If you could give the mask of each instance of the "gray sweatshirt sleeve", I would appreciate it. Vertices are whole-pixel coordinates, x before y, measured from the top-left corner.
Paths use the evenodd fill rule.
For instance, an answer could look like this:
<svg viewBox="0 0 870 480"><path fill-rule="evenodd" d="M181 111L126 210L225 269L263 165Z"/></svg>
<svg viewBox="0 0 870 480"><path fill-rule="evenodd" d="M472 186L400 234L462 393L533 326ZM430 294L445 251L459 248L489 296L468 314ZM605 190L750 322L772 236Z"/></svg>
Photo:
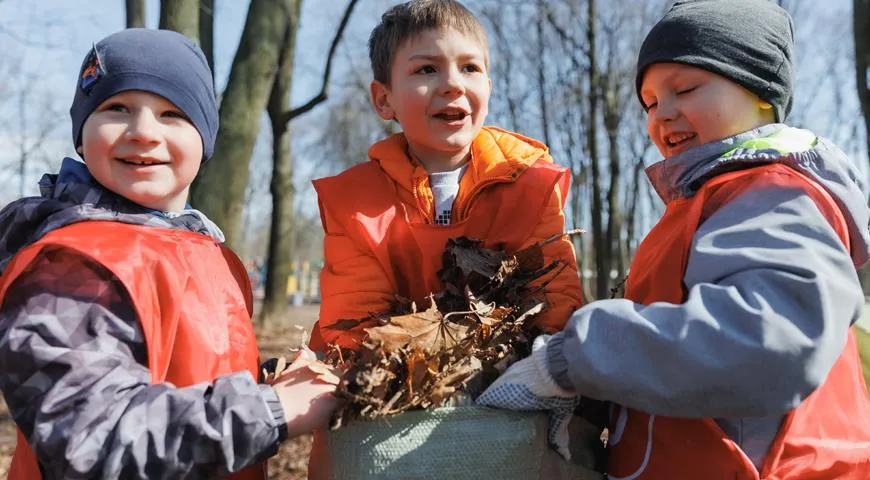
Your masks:
<svg viewBox="0 0 870 480"><path fill-rule="evenodd" d="M607 400L653 414L686 417L721 417L762 416L786 413L819 387L844 348L850 324L858 319L864 300L853 263L841 241L811 199L798 189L754 189L737 197L714 214L696 231L684 280L688 294L684 304L656 303L647 306L620 299L596 301L576 311L563 331L552 338L548 346L549 371L561 385L593 398ZM643 268L642 258L632 268Z"/></svg>
<svg viewBox="0 0 870 480"><path fill-rule="evenodd" d="M0 386L13 418L36 452L45 478L142 478L213 478L261 461L274 454L286 428L278 396L271 387L257 384L248 371L217 378L214 382L179 388L167 383L151 385L144 336L122 285L110 272L68 250L48 250L10 286L0 308Z"/></svg>

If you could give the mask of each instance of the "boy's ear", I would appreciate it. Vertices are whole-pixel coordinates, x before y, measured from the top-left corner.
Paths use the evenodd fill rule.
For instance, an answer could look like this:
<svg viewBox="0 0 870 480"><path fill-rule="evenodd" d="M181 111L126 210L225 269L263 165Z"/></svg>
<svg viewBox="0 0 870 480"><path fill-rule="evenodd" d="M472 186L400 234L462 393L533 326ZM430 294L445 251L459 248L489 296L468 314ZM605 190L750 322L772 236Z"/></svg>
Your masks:
<svg viewBox="0 0 870 480"><path fill-rule="evenodd" d="M759 99L758 104L759 110L760 108L761 113L768 122L775 122L775 113L772 104L766 101Z"/></svg>
<svg viewBox="0 0 870 480"><path fill-rule="evenodd" d="M395 113L390 104L390 95L389 88L385 85L377 80L373 80L370 85L371 102L378 115L384 120L393 120L395 117Z"/></svg>

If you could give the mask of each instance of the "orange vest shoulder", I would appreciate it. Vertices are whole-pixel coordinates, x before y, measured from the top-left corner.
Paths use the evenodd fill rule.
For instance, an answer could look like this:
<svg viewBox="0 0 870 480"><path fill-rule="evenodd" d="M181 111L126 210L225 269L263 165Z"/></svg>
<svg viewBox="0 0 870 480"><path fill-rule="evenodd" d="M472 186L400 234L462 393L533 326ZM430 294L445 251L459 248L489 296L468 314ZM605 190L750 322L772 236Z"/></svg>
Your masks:
<svg viewBox="0 0 870 480"><path fill-rule="evenodd" d="M870 400L863 385L854 332L850 332L846 347L822 386L814 392L796 409L789 413L770 449L762 472L758 472L752 462L712 419L690 419L655 416L621 406L617 424L618 440L611 448L610 471L612 476L643 479L676 478L732 479L837 478L856 480L870 478ZM675 200L669 203L664 215L639 246L634 259L643 262L641 268L633 269L626 287L626 298L644 305L660 301L678 304L684 302L686 291L682 281L693 236L700 224L733 197L745 191L766 175L768 180L802 188L811 197L847 247L849 243L846 222L832 197L820 186L797 171L783 165L772 164L720 175L707 182L693 197Z"/></svg>
<svg viewBox="0 0 870 480"><path fill-rule="evenodd" d="M244 266L235 254L209 237L198 233L102 221L87 221L66 226L52 232L18 253L9 265L0 282L0 299L10 283L27 268L43 249L55 247L72 249L108 269L122 282L132 301L145 337L152 383L170 382L179 387L212 380L220 376L248 369L256 379L259 367L259 354L251 320L252 296ZM19 431L18 442L8 479L39 479L40 475L35 457ZM264 465L253 465L230 478L249 480L264 478Z"/></svg>

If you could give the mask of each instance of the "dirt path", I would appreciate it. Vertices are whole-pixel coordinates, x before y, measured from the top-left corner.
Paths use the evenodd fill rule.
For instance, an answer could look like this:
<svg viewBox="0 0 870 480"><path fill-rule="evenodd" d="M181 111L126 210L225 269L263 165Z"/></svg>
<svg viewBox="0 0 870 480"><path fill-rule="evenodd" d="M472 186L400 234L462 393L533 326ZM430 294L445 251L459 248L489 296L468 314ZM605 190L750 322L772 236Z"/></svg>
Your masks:
<svg viewBox="0 0 870 480"><path fill-rule="evenodd" d="M257 330L258 339L262 358L268 358L274 356L286 355L290 346L298 344L304 337L303 332L310 332L311 326L317 318L319 306L305 306L292 308L285 325ZM283 443L276 456L271 459L269 465L269 480L301 480L307 478L308 455L311 447L311 436L305 436ZM14 424L9 416L5 402L0 394L0 478L6 477L15 445L16 436Z"/></svg>

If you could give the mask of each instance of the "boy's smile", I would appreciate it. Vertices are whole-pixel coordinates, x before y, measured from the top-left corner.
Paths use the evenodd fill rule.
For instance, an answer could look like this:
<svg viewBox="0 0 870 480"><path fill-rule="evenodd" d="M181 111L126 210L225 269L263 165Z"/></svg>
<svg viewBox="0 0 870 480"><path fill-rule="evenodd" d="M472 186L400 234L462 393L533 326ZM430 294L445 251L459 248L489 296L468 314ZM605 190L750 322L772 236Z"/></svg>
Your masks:
<svg viewBox="0 0 870 480"><path fill-rule="evenodd" d="M644 72L641 95L648 112L647 122L648 134L665 158L676 155L696 146L726 138L774 121L772 106L727 78L693 66L673 63L658 63L652 65Z"/></svg>
<svg viewBox="0 0 870 480"><path fill-rule="evenodd" d="M431 172L450 170L459 166L466 160L472 141L482 127L488 112L491 84L487 71L487 57L484 48L470 36L464 35L452 28L423 31L398 49L391 70L391 84L387 86L377 81L372 82L372 101L379 115L385 119L396 119L401 126L413 155Z"/></svg>
<svg viewBox="0 0 870 480"><path fill-rule="evenodd" d="M184 209L190 185L198 172L203 154L202 140L197 130L176 106L162 97L142 91L127 91L112 96L98 106L85 122L82 131L82 156L91 174L104 187L142 206L161 211L179 211Z"/></svg>

